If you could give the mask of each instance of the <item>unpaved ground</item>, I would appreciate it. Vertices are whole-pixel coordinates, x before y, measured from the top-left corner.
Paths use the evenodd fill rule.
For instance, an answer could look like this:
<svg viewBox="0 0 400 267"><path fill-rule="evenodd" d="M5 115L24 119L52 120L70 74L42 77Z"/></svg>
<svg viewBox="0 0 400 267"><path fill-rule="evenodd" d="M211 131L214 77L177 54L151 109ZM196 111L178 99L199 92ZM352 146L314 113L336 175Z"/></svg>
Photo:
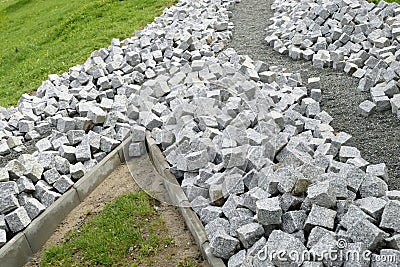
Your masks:
<svg viewBox="0 0 400 267"><path fill-rule="evenodd" d="M377 113L367 118L360 117L357 113L357 108L360 103L371 96L367 93L357 93L358 79L347 76L345 73L327 69L322 70L313 68L310 62L302 60L295 61L285 55L281 55L266 44L264 40L266 36L265 31L268 25L268 20L274 15L270 7L274 0L243 0L236 5L233 14L232 21L234 25L233 37L228 47L234 48L239 54L248 55L254 60L260 60L266 62L270 65L283 66L289 72L301 72L305 82L307 77L321 77L322 97L321 108L329 113L335 120L330 124L338 131L345 131L353 136L352 141L354 146L360 150L363 157L372 164L384 162L388 166L389 178L389 190L400 189L400 121L390 111Z"/></svg>
<svg viewBox="0 0 400 267"><path fill-rule="evenodd" d="M101 211L107 203L119 196L126 193L135 192L140 189L135 182L129 170L127 165L121 165L101 184L86 198L84 202L77 206L67 217L61 224L47 242L44 247L45 248L63 241L64 235L71 230L77 228L83 224L88 217ZM173 240L172 244L161 253L153 258L158 266L174 267L185 259L189 259L198 266L205 267L209 265L203 260L194 240L181 217L177 208L164 204L160 204L159 211L165 223L168 230L168 234ZM39 251L24 267L34 267L38 266L43 252ZM138 165L135 168L135 175L148 175L150 172L146 163L144 166Z"/></svg>

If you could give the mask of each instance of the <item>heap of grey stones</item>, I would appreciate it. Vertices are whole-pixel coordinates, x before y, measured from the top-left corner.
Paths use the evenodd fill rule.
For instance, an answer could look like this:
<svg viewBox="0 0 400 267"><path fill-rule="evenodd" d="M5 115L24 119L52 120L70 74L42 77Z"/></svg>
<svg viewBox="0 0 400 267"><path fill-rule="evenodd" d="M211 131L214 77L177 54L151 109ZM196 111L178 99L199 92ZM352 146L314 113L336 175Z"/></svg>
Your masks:
<svg viewBox="0 0 400 267"><path fill-rule="evenodd" d="M146 153L145 142L145 129L153 130L167 123L167 109L163 106L166 100L174 102L175 96L184 80L196 79L195 74L187 78L186 73L190 71L192 62L204 63L197 66L199 77L209 78L213 75L205 69L204 61L224 48L223 40L230 38L229 11L235 2L225 0L199 1L194 2L184 0L169 9L133 37L122 41L114 39L109 47L95 51L84 64L72 67L68 72L61 75L52 75L39 87L35 96L23 95L16 106L11 108L0 108L0 149L1 163L0 172L0 247L28 225L47 208L125 139L131 135L132 141L129 147L129 156L136 157ZM20 155L7 162L6 156ZM28 143L33 143L35 147L29 147ZM33 149L34 153L25 153ZM168 137L163 138L167 143Z"/></svg>
<svg viewBox="0 0 400 267"><path fill-rule="evenodd" d="M270 26L266 29L267 35L265 39L267 43L280 53L287 54L295 60L299 59L312 60L313 65L317 68L332 67L337 70L343 71L352 76L360 79L358 90L370 92L372 101L367 100L359 105L359 113L363 116L367 116L375 111L391 110L400 120L400 96L399 92L400 64L400 5L396 3L389 4L383 1L377 5L364 0L300 1L292 0L288 1L276 0L271 8L277 13L270 20Z"/></svg>

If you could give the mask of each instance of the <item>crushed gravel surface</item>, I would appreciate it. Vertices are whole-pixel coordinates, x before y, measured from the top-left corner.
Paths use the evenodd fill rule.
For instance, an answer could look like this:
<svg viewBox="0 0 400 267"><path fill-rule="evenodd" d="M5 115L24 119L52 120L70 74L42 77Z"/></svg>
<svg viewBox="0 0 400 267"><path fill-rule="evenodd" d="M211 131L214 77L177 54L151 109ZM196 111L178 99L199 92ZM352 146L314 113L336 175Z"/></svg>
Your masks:
<svg viewBox="0 0 400 267"><path fill-rule="evenodd" d="M360 150L364 159L372 164L384 162L387 166L390 179L388 183L390 190L400 189L400 121L390 111L377 113L365 118L357 115L357 109L359 104L370 97L368 92L361 93L356 90L359 80L331 69L314 69L310 62L304 60L296 61L275 51L265 43L265 29L268 25L269 18L273 16L273 12L270 8L273 0L243 0L234 8L232 20L235 26L232 39L228 46L234 48L239 54L248 55L254 60L261 60L271 65L284 67L289 72L302 72L302 80L306 82L308 77L321 77L322 95L321 108L329 113L334 119L331 125L338 131L345 131L353 136L352 144Z"/></svg>

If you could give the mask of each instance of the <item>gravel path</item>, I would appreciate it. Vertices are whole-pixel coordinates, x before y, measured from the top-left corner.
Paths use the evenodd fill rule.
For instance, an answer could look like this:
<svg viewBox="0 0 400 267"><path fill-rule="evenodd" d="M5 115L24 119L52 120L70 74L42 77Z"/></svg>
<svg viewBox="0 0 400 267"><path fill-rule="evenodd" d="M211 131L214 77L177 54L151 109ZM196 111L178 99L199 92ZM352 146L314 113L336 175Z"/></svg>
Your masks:
<svg viewBox="0 0 400 267"><path fill-rule="evenodd" d="M390 190L400 189L400 122L390 111L378 113L366 118L357 115L357 108L360 103L369 97L369 93L360 93L356 91L358 80L343 73L328 69L321 70L313 68L311 63L303 60L295 61L276 52L264 42L265 34L265 29L268 25L268 19L273 16L273 12L270 8L273 0L244 0L234 8L232 21L235 26L232 40L228 46L234 48L239 54L247 54L254 60L261 60L273 65L282 66L291 72L304 72L304 78L317 76L321 77L321 82L323 94L321 108L327 111L335 120L330 124L338 131L345 131L353 136L352 143L361 151L363 158L373 164L383 162L387 165L390 179L388 184Z"/></svg>

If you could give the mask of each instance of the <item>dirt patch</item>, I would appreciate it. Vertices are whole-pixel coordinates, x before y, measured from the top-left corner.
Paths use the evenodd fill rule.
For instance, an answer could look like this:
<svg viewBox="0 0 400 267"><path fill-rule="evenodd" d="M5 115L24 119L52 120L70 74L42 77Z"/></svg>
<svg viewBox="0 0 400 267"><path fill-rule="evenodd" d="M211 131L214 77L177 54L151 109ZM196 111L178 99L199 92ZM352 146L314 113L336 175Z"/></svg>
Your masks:
<svg viewBox="0 0 400 267"><path fill-rule="evenodd" d="M68 215L45 244L44 249L50 246L61 243L66 233L81 226L89 217L102 211L105 205L120 195L127 193L136 192L140 189L135 182L126 164L116 168L110 176L102 183L79 205ZM172 239L172 243L161 253L155 256L154 259L158 266L175 266L186 259L199 266L205 267L209 265L203 260L194 240L181 217L177 208L164 204L160 204L158 210L168 229L168 234ZM35 254L25 267L34 267L39 266L43 251L43 249ZM149 169L143 168L139 165L134 174L147 173Z"/></svg>

